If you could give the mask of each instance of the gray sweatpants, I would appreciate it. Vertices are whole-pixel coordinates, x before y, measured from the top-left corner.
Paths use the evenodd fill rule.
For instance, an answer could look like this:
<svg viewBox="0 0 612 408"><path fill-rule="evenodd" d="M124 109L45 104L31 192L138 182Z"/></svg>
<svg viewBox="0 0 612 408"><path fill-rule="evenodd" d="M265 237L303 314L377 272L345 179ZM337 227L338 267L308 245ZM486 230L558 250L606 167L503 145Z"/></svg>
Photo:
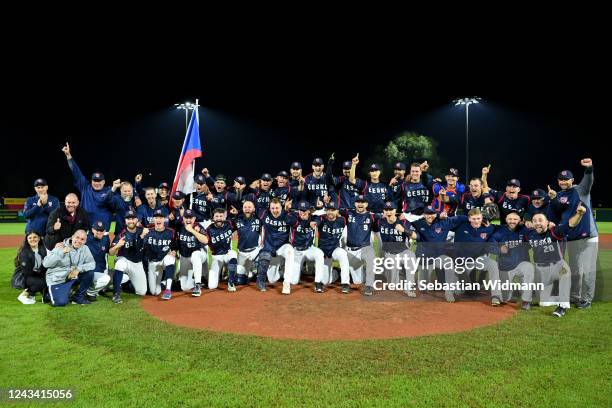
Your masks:
<svg viewBox="0 0 612 408"><path fill-rule="evenodd" d="M536 264L535 266L536 272L539 276L544 286L543 290L540 294L539 306L561 306L565 308L569 308L570 304L569 300L571 279L570 274L563 268L564 264L563 261L559 261L551 264ZM552 296L552 292L555 280L559 280L558 291L558 296Z"/></svg>
<svg viewBox="0 0 612 408"><path fill-rule="evenodd" d="M397 262L393 262L393 266L390 268L385 268L385 276L388 283L399 283L401 278L400 273L405 270L405 280L411 282L416 282L416 269L414 266L415 264L410 260L415 260L416 258L414 253L408 249L407 249L398 254L393 254L386 252L384 254L384 258L390 258L395 260L399 254L402 264L405 256L407 257L407 261L404 268L398 268Z"/></svg>
<svg viewBox="0 0 612 408"><path fill-rule="evenodd" d="M499 273L501 282L512 282L518 276L523 284L531 284L534 282L535 268L530 262L524 261L511 270L506 271L500 270ZM523 290L521 296L522 301L527 302L531 302L532 298L532 290ZM502 301L507 302L511 299L512 291L503 291L503 296Z"/></svg>
<svg viewBox="0 0 612 408"><path fill-rule="evenodd" d="M349 263L349 269L353 271L360 268L361 266L365 266L365 286L373 286L374 282L374 261L375 255L373 247L371 246L366 246L354 251L347 248L348 259Z"/></svg>
<svg viewBox="0 0 612 408"><path fill-rule="evenodd" d="M497 262L491 258L487 255L482 256L482 262L484 266L484 270L488 271L489 275L489 280L493 282L499 282L500 278L498 266ZM469 281L469 274L475 268L464 268L463 272L458 272L456 267L455 271L451 270L445 270L445 277L447 283L454 283L458 281L457 274L463 275L466 281ZM497 287L491 290L491 298L496 297L501 300L502 296L501 290Z"/></svg>
<svg viewBox="0 0 612 408"><path fill-rule="evenodd" d="M596 274L596 270L598 250L598 237L593 238L588 238L572 241L568 241L567 246L571 276L571 285L570 300L576 302L582 299L591 303L595 295Z"/></svg>

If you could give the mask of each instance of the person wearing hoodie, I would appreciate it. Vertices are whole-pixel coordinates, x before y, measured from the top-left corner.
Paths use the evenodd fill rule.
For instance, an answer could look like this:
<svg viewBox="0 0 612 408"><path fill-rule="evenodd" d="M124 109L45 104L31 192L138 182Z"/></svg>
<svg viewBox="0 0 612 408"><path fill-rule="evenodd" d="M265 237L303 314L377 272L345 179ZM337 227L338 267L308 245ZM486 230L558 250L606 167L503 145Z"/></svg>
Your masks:
<svg viewBox="0 0 612 408"><path fill-rule="evenodd" d="M46 282L50 289L55 285L61 284L75 279L79 286L72 300L73 304L87 305L91 303L85 296L88 288L92 285L96 263L94 258L89 249L85 244L87 239L87 234L85 230L80 229L73 233L71 238L56 244L53 250L49 252L43 262L43 266L47 268L46 277ZM53 296L53 290L50 290L52 303L55 303Z"/></svg>

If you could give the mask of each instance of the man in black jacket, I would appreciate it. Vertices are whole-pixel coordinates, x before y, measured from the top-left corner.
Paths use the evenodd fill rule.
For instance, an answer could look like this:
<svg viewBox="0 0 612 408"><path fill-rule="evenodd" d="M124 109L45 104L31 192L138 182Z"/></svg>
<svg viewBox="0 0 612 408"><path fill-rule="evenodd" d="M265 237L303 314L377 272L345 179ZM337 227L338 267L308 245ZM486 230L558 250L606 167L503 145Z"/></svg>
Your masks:
<svg viewBox="0 0 612 408"><path fill-rule="evenodd" d="M64 204L50 214L47 223L47 233L44 239L44 244L47 249L53 249L57 243L62 242L64 239L69 238L78 230L89 230L90 224L87 214L84 209L79 206L79 200L75 193L71 193L66 196Z"/></svg>

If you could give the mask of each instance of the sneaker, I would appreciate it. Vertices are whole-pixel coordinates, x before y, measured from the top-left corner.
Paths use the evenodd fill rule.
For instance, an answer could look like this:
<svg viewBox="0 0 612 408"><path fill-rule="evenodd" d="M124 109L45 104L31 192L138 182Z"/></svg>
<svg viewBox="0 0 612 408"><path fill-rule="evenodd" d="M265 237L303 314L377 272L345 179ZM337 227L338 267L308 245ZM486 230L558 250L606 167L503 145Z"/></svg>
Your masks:
<svg viewBox="0 0 612 408"><path fill-rule="evenodd" d="M95 302L97 300L97 296L95 295L91 296L93 295L86 295L87 300L89 300L91 302Z"/></svg>
<svg viewBox="0 0 612 408"><path fill-rule="evenodd" d="M341 289L343 294L347 294L350 293L350 285L348 284L342 284L342 289Z"/></svg>
<svg viewBox="0 0 612 408"><path fill-rule="evenodd" d="M266 278L261 278L260 280L259 276L256 281L257 288L262 292L266 292L267 290L265 279Z"/></svg>
<svg viewBox="0 0 612 408"><path fill-rule="evenodd" d="M122 302L121 296L118 294L114 294L112 298L113 303L117 304L121 304Z"/></svg>
<svg viewBox="0 0 612 408"><path fill-rule="evenodd" d="M163 292L162 296L162 300L170 300L172 298L172 294L171 290L167 289Z"/></svg>
<svg viewBox="0 0 612 408"><path fill-rule="evenodd" d="M446 301L450 303L454 303L455 301L455 299L453 291L445 291L445 297Z"/></svg>
<svg viewBox="0 0 612 408"><path fill-rule="evenodd" d="M491 301L491 305L495 307L500 306L502 304L499 298L497 297L492 297Z"/></svg>
<svg viewBox="0 0 612 408"><path fill-rule="evenodd" d="M192 291L191 295L194 297L200 297L201 295L201 283L196 283L195 286Z"/></svg>
<svg viewBox="0 0 612 408"><path fill-rule="evenodd" d="M291 292L291 287L290 282L287 278L283 281L283 285L282 294L289 295Z"/></svg>
<svg viewBox="0 0 612 408"><path fill-rule="evenodd" d="M581 309L587 309L591 307L591 302L589 302L585 300L580 300L580 301L576 303L576 308Z"/></svg>
<svg viewBox="0 0 612 408"><path fill-rule="evenodd" d="M417 296L416 292L413 290L408 290L405 292L407 296L412 298L416 298Z"/></svg>
<svg viewBox="0 0 612 408"><path fill-rule="evenodd" d="M560 306L558 306L552 314L553 316L557 317L561 317L565 315L566 313L566 309Z"/></svg>
<svg viewBox="0 0 612 408"><path fill-rule="evenodd" d="M29 305L30 304L34 304L36 303L35 298L27 295L25 291L19 295L17 299L23 304Z"/></svg>
<svg viewBox="0 0 612 408"><path fill-rule="evenodd" d="M236 292L236 287L234 283L228 281L228 285L227 288L228 292Z"/></svg>
<svg viewBox="0 0 612 408"><path fill-rule="evenodd" d="M318 293L323 293L323 284L319 282L316 282L315 285L315 292Z"/></svg>
<svg viewBox="0 0 612 408"><path fill-rule="evenodd" d="M77 305L88 305L92 303L85 297L82 298L78 299L79 298L75 298L72 300L72 304Z"/></svg>
<svg viewBox="0 0 612 408"><path fill-rule="evenodd" d="M370 286L366 286L363 293L364 296L372 296L373 294L373 288Z"/></svg>
<svg viewBox="0 0 612 408"><path fill-rule="evenodd" d="M531 302L529 302L523 301L521 307L522 309L527 311L530 310L531 306Z"/></svg>

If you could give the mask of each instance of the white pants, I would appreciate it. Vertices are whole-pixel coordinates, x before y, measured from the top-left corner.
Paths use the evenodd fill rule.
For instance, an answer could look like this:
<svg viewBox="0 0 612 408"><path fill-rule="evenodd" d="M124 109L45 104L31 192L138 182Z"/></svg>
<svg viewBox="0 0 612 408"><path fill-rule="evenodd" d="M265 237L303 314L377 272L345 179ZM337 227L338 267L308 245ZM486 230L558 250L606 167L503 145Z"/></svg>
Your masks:
<svg viewBox="0 0 612 408"><path fill-rule="evenodd" d="M544 285L544 288L540 296L539 306L555 306L557 305L566 308L570 308L570 298L571 274L566 271L563 267L565 262L559 261L555 263L546 265L536 264L535 269L541 280ZM552 296L552 291L555 279L559 281L558 288L558 296Z"/></svg>
<svg viewBox="0 0 612 408"><path fill-rule="evenodd" d="M258 247L249 252L238 252L237 262L238 262L237 270L237 274L242 275L249 275L250 272L253 266L253 262L259 254L261 247Z"/></svg>
<svg viewBox="0 0 612 408"><path fill-rule="evenodd" d="M92 296L96 296L100 290L107 286L111 282L111 278L108 273L108 269L103 272L94 272L94 277L91 285L87 291L87 295Z"/></svg>
<svg viewBox="0 0 612 408"><path fill-rule="evenodd" d="M298 284L300 278L302 265L307 261L315 263L315 282L321 282L323 278L324 264L324 254L322 250L313 246L311 246L303 251L295 250L294 261L294 270L293 277L290 284Z"/></svg>
<svg viewBox="0 0 612 408"><path fill-rule="evenodd" d="M365 268L365 286L373 286L374 280L374 275L373 266L375 256L373 247L371 246L366 246L356 250L351 250L347 248L348 259L349 263L349 269L353 278L353 282L356 284L362 284L364 277L364 273L363 268Z"/></svg>
<svg viewBox="0 0 612 408"><path fill-rule="evenodd" d="M295 260L295 252L293 248L290 244L283 244L276 252L277 256L272 258L267 272L268 280L271 283L276 282L283 276L291 282L294 282L293 272ZM282 275L280 270L282 265L284 265L284 271Z"/></svg>
<svg viewBox="0 0 612 408"><path fill-rule="evenodd" d="M315 275L315 282L320 282L326 285L334 282L337 278L337 273L334 272L332 267L333 261L338 261L340 266L341 274L340 272L341 284L350 284L350 271L348 258L348 254L344 248L337 247L332 253L330 258L325 258L324 263L323 274L319 281Z"/></svg>
<svg viewBox="0 0 612 408"><path fill-rule="evenodd" d="M146 294L147 288L147 279L142 262L135 263L130 261L123 257L118 257L115 263L115 270L123 272L122 284L126 282L126 277L131 281L137 295L142 296Z"/></svg>
<svg viewBox="0 0 612 408"><path fill-rule="evenodd" d="M219 255L212 255L211 267L209 268L208 283L208 289L216 289L218 286L220 274L222 269L224 265L228 264L231 259L237 259L237 254L235 250L230 250L227 254Z"/></svg>
<svg viewBox="0 0 612 408"><path fill-rule="evenodd" d="M196 283L201 283L203 270L208 264L208 255L206 249L201 249L193 252L190 257L185 257L181 256L179 262L179 279L181 287L181 290L185 291L193 289Z"/></svg>
<svg viewBox="0 0 612 408"><path fill-rule="evenodd" d="M163 271L166 266L174 265L176 262L176 257L169 254L167 254L162 260L157 262L149 261L148 268L148 278L149 290L151 294L156 296L161 293L161 283L163 276Z"/></svg>
<svg viewBox="0 0 612 408"><path fill-rule="evenodd" d="M535 269L532 263L527 261L523 261L513 269L508 271L499 271L501 282L512 282L515 277L519 277L523 284L532 284L534 281ZM523 290L521 297L523 302L531 302L532 298L532 290ZM505 302L509 301L512 295L512 291L503 291L503 297L501 300Z"/></svg>

